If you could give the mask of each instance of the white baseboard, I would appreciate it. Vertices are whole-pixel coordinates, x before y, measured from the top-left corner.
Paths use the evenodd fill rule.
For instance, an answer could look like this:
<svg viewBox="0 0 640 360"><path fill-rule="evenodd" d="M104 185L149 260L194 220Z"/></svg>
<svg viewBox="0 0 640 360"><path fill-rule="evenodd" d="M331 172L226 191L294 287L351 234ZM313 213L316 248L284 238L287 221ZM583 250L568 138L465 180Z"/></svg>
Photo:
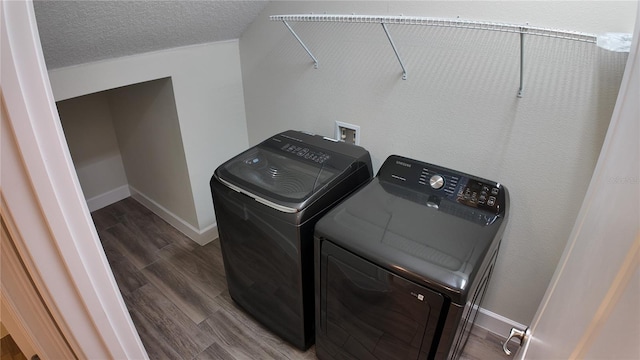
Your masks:
<svg viewBox="0 0 640 360"><path fill-rule="evenodd" d="M527 326L490 311L479 307L476 320L474 325L484 329L500 337L507 338L509 335L511 328L525 329Z"/></svg>
<svg viewBox="0 0 640 360"><path fill-rule="evenodd" d="M129 197L131 195L130 190L128 185L124 185L109 191L86 200L90 212L92 212L102 208Z"/></svg>
<svg viewBox="0 0 640 360"><path fill-rule="evenodd" d="M218 237L217 224L215 223L206 227L201 230L197 229L187 222L133 187L129 186L130 192L132 197L186 236L200 245L204 245L212 241Z"/></svg>

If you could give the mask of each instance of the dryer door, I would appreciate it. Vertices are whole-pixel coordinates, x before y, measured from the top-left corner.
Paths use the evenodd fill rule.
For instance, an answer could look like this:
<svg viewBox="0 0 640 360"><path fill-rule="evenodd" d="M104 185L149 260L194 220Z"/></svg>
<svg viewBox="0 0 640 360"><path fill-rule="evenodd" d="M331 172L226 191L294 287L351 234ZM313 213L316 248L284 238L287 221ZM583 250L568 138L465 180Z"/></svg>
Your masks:
<svg viewBox="0 0 640 360"><path fill-rule="evenodd" d="M327 241L323 241L321 247L319 326L317 333L316 351L320 359L342 358L375 359L409 359L428 358L444 300L442 295L398 276Z"/></svg>

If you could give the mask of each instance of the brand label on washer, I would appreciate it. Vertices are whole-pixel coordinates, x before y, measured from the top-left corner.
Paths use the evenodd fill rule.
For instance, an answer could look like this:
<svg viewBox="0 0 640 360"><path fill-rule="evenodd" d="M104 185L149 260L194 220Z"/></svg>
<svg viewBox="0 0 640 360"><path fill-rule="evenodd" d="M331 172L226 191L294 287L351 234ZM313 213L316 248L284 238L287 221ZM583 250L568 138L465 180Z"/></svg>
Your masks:
<svg viewBox="0 0 640 360"><path fill-rule="evenodd" d="M411 292L411 295L417 298L418 300L423 301L424 299L424 295L422 294Z"/></svg>

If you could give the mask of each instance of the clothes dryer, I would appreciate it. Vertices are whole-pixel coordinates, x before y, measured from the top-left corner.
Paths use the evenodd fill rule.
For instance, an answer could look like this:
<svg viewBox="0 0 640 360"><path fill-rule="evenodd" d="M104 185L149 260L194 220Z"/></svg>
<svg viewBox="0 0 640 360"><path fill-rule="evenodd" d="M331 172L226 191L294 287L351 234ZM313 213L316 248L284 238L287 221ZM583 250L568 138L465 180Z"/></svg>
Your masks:
<svg viewBox="0 0 640 360"><path fill-rule="evenodd" d="M318 219L341 200L372 178L370 154L361 147L297 131L287 131L271 137L226 162L217 168L210 181L228 287L231 296L235 302L270 330L300 349L307 349L314 341L313 228Z"/></svg>
<svg viewBox="0 0 640 360"><path fill-rule="evenodd" d="M316 353L319 359L456 359L461 354L491 276L508 216L509 194L502 184L442 167L399 156L390 156L372 181L329 212L315 226L316 304Z"/></svg>

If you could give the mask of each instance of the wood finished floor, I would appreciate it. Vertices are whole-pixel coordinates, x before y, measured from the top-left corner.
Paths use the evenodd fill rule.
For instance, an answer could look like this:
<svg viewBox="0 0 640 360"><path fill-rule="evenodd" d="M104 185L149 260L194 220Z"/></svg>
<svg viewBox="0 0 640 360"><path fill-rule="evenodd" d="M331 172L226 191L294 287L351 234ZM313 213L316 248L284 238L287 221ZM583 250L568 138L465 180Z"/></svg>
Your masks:
<svg viewBox="0 0 640 360"><path fill-rule="evenodd" d="M12 335L6 335L0 339L0 360L26 360L26 358L11 336Z"/></svg>
<svg viewBox="0 0 640 360"><path fill-rule="evenodd" d="M304 353L279 339L237 307L228 294L219 242L216 240L204 246L196 244L133 199L128 198L91 213L115 278L142 341L151 359L224 359L316 359L313 347ZM485 331L473 331L462 358L466 360L508 359L501 349L501 339Z"/></svg>

